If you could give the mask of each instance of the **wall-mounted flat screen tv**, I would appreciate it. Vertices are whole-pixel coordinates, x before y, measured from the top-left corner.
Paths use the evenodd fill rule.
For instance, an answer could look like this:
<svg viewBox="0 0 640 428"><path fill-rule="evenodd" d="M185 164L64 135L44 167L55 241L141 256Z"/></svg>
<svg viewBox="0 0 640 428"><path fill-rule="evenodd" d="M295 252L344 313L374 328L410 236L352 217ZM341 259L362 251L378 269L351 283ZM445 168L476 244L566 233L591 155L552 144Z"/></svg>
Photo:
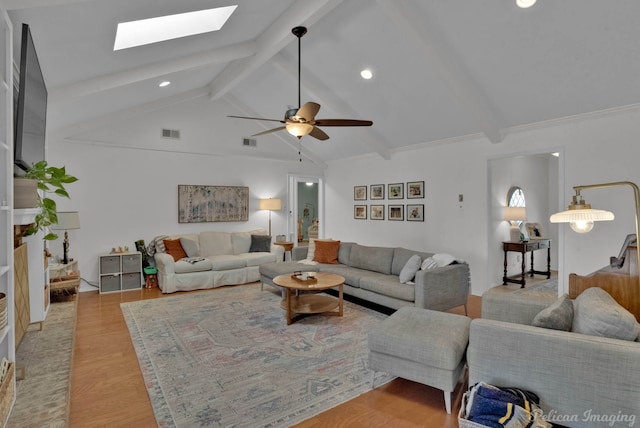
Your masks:
<svg viewBox="0 0 640 428"><path fill-rule="evenodd" d="M22 24L22 31L18 91L15 106L15 127L14 162L16 166L13 172L17 175L23 175L34 164L45 159L45 141L47 102L47 90L28 24Z"/></svg>

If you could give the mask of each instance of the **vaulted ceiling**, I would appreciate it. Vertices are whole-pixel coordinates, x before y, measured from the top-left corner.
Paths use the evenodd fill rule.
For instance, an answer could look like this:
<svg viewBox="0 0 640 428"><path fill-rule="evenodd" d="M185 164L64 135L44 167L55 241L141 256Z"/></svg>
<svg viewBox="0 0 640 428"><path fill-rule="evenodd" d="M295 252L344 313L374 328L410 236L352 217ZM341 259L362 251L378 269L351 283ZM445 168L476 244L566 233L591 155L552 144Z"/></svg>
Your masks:
<svg viewBox="0 0 640 428"><path fill-rule="evenodd" d="M452 143L468 136L482 135L494 144L508 144L509 131L521 126L640 103L640 3L636 0L540 0L530 9L519 9L513 0L449 0L445 1L399 0L139 0L1 0L14 24L15 51L19 53L20 23L29 23L49 91L48 130L70 137L80 129L107 123L111 118L199 99L222 104L227 114L281 119L288 108L297 107L297 40L290 29L301 24L310 30L302 40L302 103L312 100L322 105L318 118L345 118L373 120L371 128L324 128L331 138L323 142L304 136L302 142L304 156L320 164L329 160L372 153L388 159L394 151L415 145ZM117 23L220 6L239 5L221 31L113 52L113 45ZM297 158L298 141L284 131L258 137L258 144L285 158ZM273 123L226 118L222 112L217 120L225 120L240 139L273 127ZM368 67L375 74L371 80L363 80L358 73ZM157 86L162 79L173 83L164 89Z"/></svg>

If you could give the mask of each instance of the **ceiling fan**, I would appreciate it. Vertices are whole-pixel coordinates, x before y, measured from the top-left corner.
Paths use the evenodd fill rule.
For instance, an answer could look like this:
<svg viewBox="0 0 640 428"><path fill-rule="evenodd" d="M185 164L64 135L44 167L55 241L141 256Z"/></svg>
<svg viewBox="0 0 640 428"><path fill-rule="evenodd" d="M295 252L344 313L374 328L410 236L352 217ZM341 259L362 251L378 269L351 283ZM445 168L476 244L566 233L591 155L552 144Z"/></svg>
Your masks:
<svg viewBox="0 0 640 428"><path fill-rule="evenodd" d="M227 116L229 117L245 119L280 122L286 125L255 134L252 136L258 136L286 129L291 134L295 136L299 139L306 135L309 135L320 140L326 140L330 137L318 126L371 126L374 122L366 120L344 119L314 119L321 106L314 102L308 102L301 106L300 96L301 86L301 39L307 32L307 27L299 26L293 28L291 31L298 39L298 108L287 110L283 120L252 117L236 116Z"/></svg>

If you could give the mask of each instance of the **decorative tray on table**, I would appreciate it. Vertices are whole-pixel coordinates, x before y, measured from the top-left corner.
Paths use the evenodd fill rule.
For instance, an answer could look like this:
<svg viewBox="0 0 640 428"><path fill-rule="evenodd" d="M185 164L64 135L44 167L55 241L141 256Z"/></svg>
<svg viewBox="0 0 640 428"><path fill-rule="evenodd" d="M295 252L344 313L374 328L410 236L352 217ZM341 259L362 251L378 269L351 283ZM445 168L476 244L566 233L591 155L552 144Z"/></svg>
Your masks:
<svg viewBox="0 0 640 428"><path fill-rule="evenodd" d="M307 272L295 271L295 272L291 274L291 278L302 283L307 284L312 284L317 283L317 279L315 276L315 272Z"/></svg>

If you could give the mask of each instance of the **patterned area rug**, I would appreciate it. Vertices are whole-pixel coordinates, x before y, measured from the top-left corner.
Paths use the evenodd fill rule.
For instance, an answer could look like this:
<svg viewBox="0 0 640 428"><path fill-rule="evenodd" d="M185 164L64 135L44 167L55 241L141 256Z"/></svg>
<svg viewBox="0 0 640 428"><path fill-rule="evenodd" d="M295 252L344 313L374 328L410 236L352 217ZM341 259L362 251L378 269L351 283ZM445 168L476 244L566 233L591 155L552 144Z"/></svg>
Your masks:
<svg viewBox="0 0 640 428"><path fill-rule="evenodd" d="M6 427L24 428L29 427L37 428L44 427L52 428L68 426L70 390L70 377L76 320L77 299L73 301L52 303L41 332L38 325L30 325L16 353L17 368L24 367L26 375L24 379L17 381L17 392L16 401Z"/></svg>
<svg viewBox="0 0 640 428"><path fill-rule="evenodd" d="M147 387L158 425L162 427L266 427L291 426L370 390L371 373L367 367L367 333L371 326L383 320L386 316L371 310L346 302L343 317L311 316L287 326L284 312L280 307L280 295L266 289L261 292L259 283L170 297L121 304ZM378 372L375 383L379 385L393 378Z"/></svg>

